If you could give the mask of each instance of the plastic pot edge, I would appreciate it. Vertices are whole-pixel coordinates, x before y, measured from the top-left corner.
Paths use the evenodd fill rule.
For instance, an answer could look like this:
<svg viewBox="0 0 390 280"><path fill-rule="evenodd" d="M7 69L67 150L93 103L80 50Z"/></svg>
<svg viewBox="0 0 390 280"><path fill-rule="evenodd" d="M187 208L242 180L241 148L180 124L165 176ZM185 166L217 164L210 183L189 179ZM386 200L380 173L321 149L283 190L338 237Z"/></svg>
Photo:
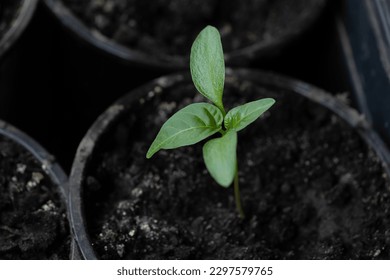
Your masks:
<svg viewBox="0 0 390 280"><path fill-rule="evenodd" d="M35 11L37 6L38 0L22 0L22 2L19 14L15 20L15 21L1 39L0 42L0 58L5 54L18 39L26 28L31 20Z"/></svg>
<svg viewBox="0 0 390 280"><path fill-rule="evenodd" d="M165 55L158 58L144 52L128 48L118 43L98 32L93 32L80 20L72 12L61 0L45 0L43 1L48 8L57 18L64 27L77 37L97 49L127 64L132 64L147 68L151 67L162 70L178 70L185 69L189 62L183 57ZM317 0L316 10L305 17L305 19L298 23L295 29L271 41L262 42L225 54L225 60L227 65L236 66L244 66L254 59L268 57L280 51L288 45L295 39L300 37L304 33L314 24L321 15L329 1L327 0Z"/></svg>

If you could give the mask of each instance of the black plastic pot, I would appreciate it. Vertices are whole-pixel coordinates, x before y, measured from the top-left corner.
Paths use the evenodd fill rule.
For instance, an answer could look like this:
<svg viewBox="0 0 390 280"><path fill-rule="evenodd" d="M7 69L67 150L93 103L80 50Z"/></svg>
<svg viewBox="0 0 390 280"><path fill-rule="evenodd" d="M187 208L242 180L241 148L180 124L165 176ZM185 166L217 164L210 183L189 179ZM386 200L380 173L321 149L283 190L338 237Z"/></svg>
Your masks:
<svg viewBox="0 0 390 280"><path fill-rule="evenodd" d="M371 0L355 1L347 0L342 2L344 7L338 15L337 28L345 69L352 89L353 96L360 111L367 116L368 121L383 135L387 143L390 144L390 112L388 104L390 103L390 36L389 27L390 5L389 1Z"/></svg>
<svg viewBox="0 0 390 280"><path fill-rule="evenodd" d="M2 57L6 51L10 49L10 48L16 41L18 39L29 23L35 11L38 1L39 0L21 0L20 8L16 17L11 25L9 29L0 40L0 57Z"/></svg>
<svg viewBox="0 0 390 280"><path fill-rule="evenodd" d="M108 108L96 121L89 130L80 144L73 165L69 182L70 190L70 205L71 221L76 240L80 248L82 255L85 259L98 259L90 239L87 228L87 222L85 218L84 197L83 186L89 169L93 163L91 158L97 149L102 138L125 113L131 104L138 101L141 98L146 98L149 92L153 90L156 86L163 88L163 90L171 88L180 83L190 83L190 77L186 74L179 74L160 78L146 85L131 92ZM320 89L303 82L269 73L246 70L242 69L238 70L229 70L227 72L227 81L232 77L274 89L278 89L289 94L298 95L310 101L326 108L332 113L338 116L359 133L369 147L373 149L382 161L385 171L390 175L390 156L384 144L373 129L357 111L347 106L329 94Z"/></svg>
<svg viewBox="0 0 390 280"><path fill-rule="evenodd" d="M14 125L30 135L55 155L58 161L68 174L74 155L81 138L85 132L101 112L127 91L161 75L150 70L146 71L135 70L113 61L105 56L98 55L82 45L75 42L75 38L68 33L63 32L63 28L55 19L44 5L43 1L40 1L32 20L26 30L16 44L3 58L0 65L0 118Z"/></svg>
<svg viewBox="0 0 390 280"><path fill-rule="evenodd" d="M155 69L172 70L183 69L187 67L188 63L188 59L184 57L163 55L155 57L142 51L131 49L115 42L97 31L91 31L81 20L76 17L70 9L63 4L61 0L44 0L45 3L56 16L63 26L86 43L114 58L125 63ZM322 13L326 5L327 0L317 0L311 11L306 11L304 16L298 21L290 25L290 29L279 36L270 40L259 42L247 47L225 54L225 59L227 64L233 66L245 66L256 60L267 60L283 51L286 47L307 31L318 19Z"/></svg>
<svg viewBox="0 0 390 280"><path fill-rule="evenodd" d="M0 120L0 135L10 139L16 143L21 146L34 156L42 165L44 170L49 177L52 181L58 188L58 192L60 195L63 204L66 208L69 216L68 206L67 208L68 202L69 190L67 184L68 180L67 176L61 167L56 161L54 157L47 152L43 147L30 137L21 131L9 124L5 122ZM70 253L70 259L78 259L78 251L75 243L72 238Z"/></svg>
<svg viewBox="0 0 390 280"><path fill-rule="evenodd" d="M9 104L13 97L9 93L15 85L15 78L18 74L17 73L21 66L20 57L22 52L19 47L14 47L30 22L35 12L37 6L38 0L18 0L20 6L18 10L15 10L15 16L12 23L8 26L8 30L0 38L0 110L1 114L0 117L4 119L5 115L12 111ZM8 3L12 3L12 1L8 1Z"/></svg>

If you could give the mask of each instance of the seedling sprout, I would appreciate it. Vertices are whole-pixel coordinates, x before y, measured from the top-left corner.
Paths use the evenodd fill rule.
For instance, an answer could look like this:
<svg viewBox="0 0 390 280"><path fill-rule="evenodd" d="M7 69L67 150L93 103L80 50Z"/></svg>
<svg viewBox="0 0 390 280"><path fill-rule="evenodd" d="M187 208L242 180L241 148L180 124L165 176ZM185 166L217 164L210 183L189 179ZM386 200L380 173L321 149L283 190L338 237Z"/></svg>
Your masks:
<svg viewBox="0 0 390 280"><path fill-rule="evenodd" d="M234 190L236 206L241 218L244 218L244 212L241 203L239 184L237 156L237 133L256 120L274 104L275 100L271 98L266 98L250 102L234 108L226 113L222 98L224 89L225 75L225 64L220 34L217 29L208 25L196 38L191 48L190 65L192 80L197 90L204 96L213 103L197 103L191 104L178 111L164 123L148 151L146 157L150 158L161 149L172 149L197 143L219 132L222 136L206 142L203 147L203 158L207 169L216 182L223 187L229 187L234 181Z"/></svg>

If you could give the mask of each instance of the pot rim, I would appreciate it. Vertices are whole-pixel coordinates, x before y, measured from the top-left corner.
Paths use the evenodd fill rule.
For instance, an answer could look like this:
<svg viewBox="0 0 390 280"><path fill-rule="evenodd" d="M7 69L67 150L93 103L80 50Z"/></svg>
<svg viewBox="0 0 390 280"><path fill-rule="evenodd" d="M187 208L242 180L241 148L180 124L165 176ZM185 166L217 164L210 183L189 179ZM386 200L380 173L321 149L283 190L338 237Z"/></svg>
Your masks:
<svg viewBox="0 0 390 280"><path fill-rule="evenodd" d="M143 97L152 89L156 86L167 88L174 86L178 82L186 81L190 82L190 75L186 72L181 72L176 74L166 76L159 78L131 91L111 105L105 112L100 115L87 132L80 143L72 167L71 174L69 179L70 207L70 218L75 236L83 258L93 260L98 258L92 246L86 227L82 196L82 188L83 180L86 170L99 139L115 122L119 118L123 115L130 104L139 98ZM386 146L382 140L363 116L353 109L325 91L307 83L270 72L246 69L231 69L226 69L227 77L233 77L249 81L260 85L282 89L298 94L319 105L323 106L346 122L350 126L357 131L369 147L373 149L381 160L384 169L389 176L390 174L390 154Z"/></svg>
<svg viewBox="0 0 390 280"><path fill-rule="evenodd" d="M134 64L141 67L168 70L177 70L184 69L188 66L188 62L185 57L164 55L160 57L156 57L144 52L130 48L118 43L97 31L93 31L87 26L60 0L44 0L44 2L51 12L55 15L62 25L74 35L101 51L127 64ZM305 15L304 19L298 22L294 28L283 34L275 39L257 43L225 54L225 61L227 65L243 66L242 61L249 62L257 58L266 58L280 51L312 27L313 25L321 15L327 4L328 0L316 0L316 5L314 11Z"/></svg>
<svg viewBox="0 0 390 280"><path fill-rule="evenodd" d="M11 139L15 142L23 147L37 159L43 165L42 169L47 173L54 184L60 186L63 197L68 193L68 189L66 185L68 179L65 173L60 165L56 162L55 158L51 155L39 144L33 139L29 136L20 130L8 123L4 121L0 120L0 134L6 137Z"/></svg>
<svg viewBox="0 0 390 280"><path fill-rule="evenodd" d="M20 10L18 15L13 23L0 40L0 57L2 57L19 38L24 31L27 27L33 16L37 6L38 0L22 0Z"/></svg>

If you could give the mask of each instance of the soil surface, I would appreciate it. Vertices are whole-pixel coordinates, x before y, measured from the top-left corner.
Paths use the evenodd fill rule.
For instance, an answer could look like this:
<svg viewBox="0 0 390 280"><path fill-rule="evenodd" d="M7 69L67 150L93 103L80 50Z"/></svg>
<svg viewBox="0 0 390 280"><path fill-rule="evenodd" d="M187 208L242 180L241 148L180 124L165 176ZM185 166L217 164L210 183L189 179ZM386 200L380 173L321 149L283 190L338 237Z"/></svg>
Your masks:
<svg viewBox="0 0 390 280"><path fill-rule="evenodd" d="M156 56L165 55L177 56L182 55L188 55L192 43L199 32L208 24L214 25L220 30L225 51L229 52L249 46L259 42L263 43L282 37L286 34L301 28L302 22L322 5L324 1L314 0L247 0L243 1L227 0L153 0L152 2L143 0L62 0L74 13L92 29L99 32L121 44L150 53Z"/></svg>
<svg viewBox="0 0 390 280"><path fill-rule="evenodd" d="M0 135L0 259L69 259L70 236L67 219L64 208L57 192L58 186L54 185L50 179L43 170L39 163L30 153L20 146Z"/></svg>
<svg viewBox="0 0 390 280"><path fill-rule="evenodd" d="M21 5L22 1L20 0L1 0L0 3L0 41L6 32L7 32L11 25L13 20L17 17L19 9Z"/></svg>
<svg viewBox="0 0 390 280"><path fill-rule="evenodd" d="M192 85L182 84L159 95L162 89L157 87L148 94L148 98L132 106L129 114L122 118L99 144L99 148L90 167L84 184L86 188L84 201L87 205L87 219L94 248L102 259L390 259L390 209L389 182L378 158L352 129L328 111L292 93L271 89L256 87L249 83L227 79L224 99L228 108L263 97L274 97L278 102L260 119L239 133L238 148L240 185L246 219L240 219L235 209L233 187L225 189L216 184L206 170L202 157L202 144L157 153L150 161L145 159L146 152L164 121L180 108L192 102L203 101Z"/></svg>

